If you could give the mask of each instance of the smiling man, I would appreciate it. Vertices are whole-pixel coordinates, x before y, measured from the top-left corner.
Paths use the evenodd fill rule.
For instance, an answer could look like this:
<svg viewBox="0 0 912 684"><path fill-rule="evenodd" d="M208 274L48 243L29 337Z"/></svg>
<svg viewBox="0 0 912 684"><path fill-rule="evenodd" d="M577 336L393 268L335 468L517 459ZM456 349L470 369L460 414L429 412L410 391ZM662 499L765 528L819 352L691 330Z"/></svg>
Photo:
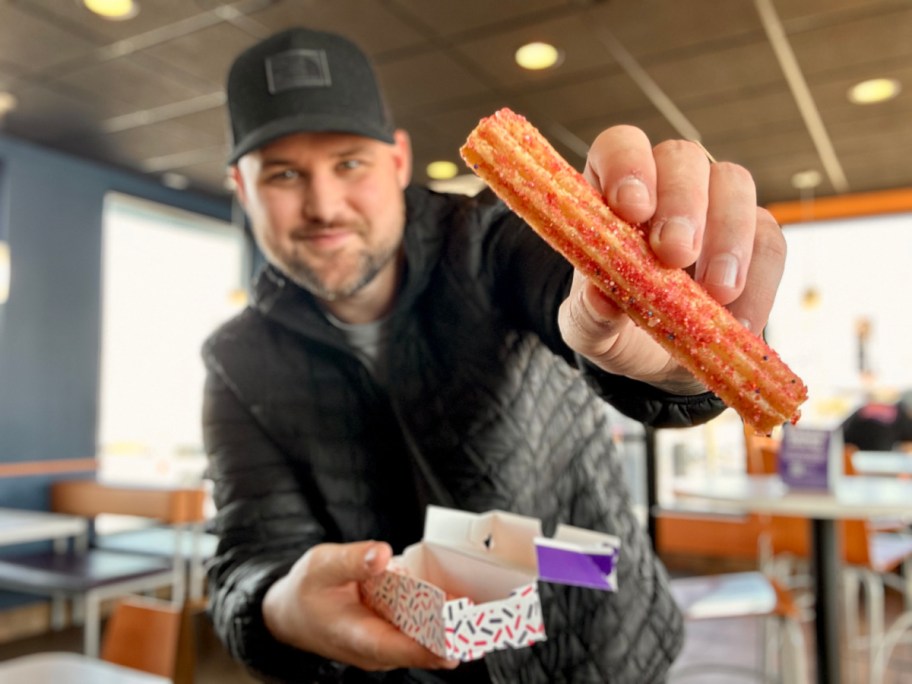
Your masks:
<svg viewBox="0 0 912 684"><path fill-rule="evenodd" d="M354 44L336 34L294 28L266 39L237 57L228 78L228 104L232 128L231 172L266 265L257 276L250 307L216 331L203 349L207 370L204 425L218 512L219 549L210 567L211 612L216 629L234 656L270 682L662 682L683 640L682 620L668 590L667 578L634 514L612 438L608 404L641 421L660 426L684 426L709 419L725 408L499 202L432 192L412 183L409 136L393 126L368 59ZM560 521L621 537L616 594L542 583L540 590L548 641L463 664L442 660L391 626L361 603L357 583L384 570L392 554L419 540L428 503L475 511L499 509L540 518L548 535ZM585 174L623 218L648 226L651 245L664 264L696 270L705 288L758 334L765 324L783 268L784 240L771 216L756 206L754 181L742 167L713 163L692 143L672 140L653 147L641 130L621 125L597 137Z"/></svg>

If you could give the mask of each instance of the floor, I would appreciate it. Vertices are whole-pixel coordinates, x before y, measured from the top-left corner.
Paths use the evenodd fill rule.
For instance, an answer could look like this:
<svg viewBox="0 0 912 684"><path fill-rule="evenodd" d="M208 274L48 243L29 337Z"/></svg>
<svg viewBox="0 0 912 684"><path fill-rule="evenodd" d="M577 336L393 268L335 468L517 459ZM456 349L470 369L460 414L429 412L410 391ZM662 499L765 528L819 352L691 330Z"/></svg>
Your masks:
<svg viewBox="0 0 912 684"><path fill-rule="evenodd" d="M671 683L718 684L734 684L760 680L734 674L730 671L713 674L706 671L685 677L678 676L688 666L709 661L719 664L752 667L758 663L760 638L757 621L750 619L696 621L688 624L686 647L675 666ZM197 617L197 684L250 684L256 681L230 659L211 630L203 615ZM81 631L75 628L58 632L8 643L0 644L0 660L41 651L80 651ZM912 642L898 646L891 660L885 684L896 684L912 682ZM847 652L843 667L845 684L854 683L867 684L864 653L851 654ZM887 619L898 614L901 607L898 595L888 591ZM813 644L812 632L809 625L806 630L806 643ZM808 656L811 667L808 681L813 682L813 656Z"/></svg>
<svg viewBox="0 0 912 684"><path fill-rule="evenodd" d="M762 645L761 622L755 618L740 618L693 621L689 623L685 646L673 669L670 684L734 684L763 681L757 677L734 672L726 667L759 668L761 664ZM912 682L912 633L907 633L907 637L893 652L882 684L907 684ZM843 682L837 684L866 684L870 682L867 650L860 648L850 650L843 645L841 666ZM815 682L813 646L814 642L813 624L804 624L804 638L808 653L807 683ZM886 596L886 617L888 625L902 611L902 598L897 592L887 591ZM693 666L708 663L722 666L718 672L702 668L697 672Z"/></svg>

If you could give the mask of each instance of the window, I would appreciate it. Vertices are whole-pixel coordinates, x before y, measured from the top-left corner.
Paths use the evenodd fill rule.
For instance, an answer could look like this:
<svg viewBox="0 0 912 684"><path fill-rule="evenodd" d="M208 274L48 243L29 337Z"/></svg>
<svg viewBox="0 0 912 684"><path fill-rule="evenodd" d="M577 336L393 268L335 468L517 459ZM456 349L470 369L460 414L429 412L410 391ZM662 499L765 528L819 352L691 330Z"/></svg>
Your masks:
<svg viewBox="0 0 912 684"><path fill-rule="evenodd" d="M105 199L103 231L102 333L98 443L100 477L109 480L155 484L198 484L206 464L201 435L201 407L204 370L200 355L201 344L216 326L241 309L245 302L245 241L242 231L235 226L200 215L114 193Z"/></svg>
<svg viewBox="0 0 912 684"><path fill-rule="evenodd" d="M889 396L912 386L912 313L904 293L912 247L912 213L898 213L791 225L783 231L789 247L786 268L767 330L770 343L807 383L811 394L803 410L804 422L836 423L868 394Z"/></svg>

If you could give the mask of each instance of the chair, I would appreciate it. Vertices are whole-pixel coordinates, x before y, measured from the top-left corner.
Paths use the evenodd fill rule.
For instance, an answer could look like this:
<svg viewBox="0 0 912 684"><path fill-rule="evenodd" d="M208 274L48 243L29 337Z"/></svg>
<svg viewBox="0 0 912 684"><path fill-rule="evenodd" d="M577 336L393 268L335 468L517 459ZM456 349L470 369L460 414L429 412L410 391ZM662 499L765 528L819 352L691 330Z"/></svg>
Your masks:
<svg viewBox="0 0 912 684"><path fill-rule="evenodd" d="M205 599L205 561L214 556L218 541L215 535L205 532L203 528L204 522L194 524L199 527L194 534L187 534L179 527L155 525L130 530L96 534L92 541L92 547L100 549L169 558L178 556L184 565L188 600L196 604L201 604Z"/></svg>
<svg viewBox="0 0 912 684"><path fill-rule="evenodd" d="M74 617L79 618L80 608L84 607L84 652L92 657L98 654L102 601L109 599L163 588L170 589L172 603L182 607L185 597L184 562L177 553L171 558L91 548L84 539L65 553L40 552L0 558L0 586L16 591L54 597L56 602L62 598L74 599ZM195 489L161 489L112 486L84 480L55 482L50 488L51 511L93 518L103 514L138 516L173 525L184 534L196 534L203 517L204 491Z"/></svg>
<svg viewBox="0 0 912 684"><path fill-rule="evenodd" d="M106 624L101 649L101 659L119 665L165 677L177 684L191 684L194 679L195 655L195 644L189 610L185 605L182 609L167 602L148 598L130 597L117 602Z"/></svg>
<svg viewBox="0 0 912 684"><path fill-rule="evenodd" d="M885 624L884 605L884 589L886 584L903 593L907 606L912 600L912 537L883 530L886 521L880 520L876 526L863 519L848 519L839 522L842 556L845 563L842 574L844 596L846 633L850 644L856 644L861 639L858 619L860 589L864 589L868 634L864 641L868 647L871 672L878 669ZM802 517L772 515L760 517L763 527L761 543L761 567L793 589L798 584L791 581L795 560L807 560L811 544L808 521ZM756 442L748 447L748 471L768 474L777 472L778 441L756 438ZM852 478L851 460L852 447L847 447L844 455L845 475ZM905 583L895 572L901 568Z"/></svg>
<svg viewBox="0 0 912 684"><path fill-rule="evenodd" d="M762 670L757 670L739 666L716 663L697 663L673 670L671 680L676 681L713 672L751 676L764 681L780 681L784 684L798 684L806 681L808 671L805 646L800 621L800 612L790 593L777 582L768 578L762 573L754 571L672 579L671 591L687 620L747 617L760 617L774 627L772 639L766 637ZM770 674L771 646L778 646L780 679L774 679Z"/></svg>

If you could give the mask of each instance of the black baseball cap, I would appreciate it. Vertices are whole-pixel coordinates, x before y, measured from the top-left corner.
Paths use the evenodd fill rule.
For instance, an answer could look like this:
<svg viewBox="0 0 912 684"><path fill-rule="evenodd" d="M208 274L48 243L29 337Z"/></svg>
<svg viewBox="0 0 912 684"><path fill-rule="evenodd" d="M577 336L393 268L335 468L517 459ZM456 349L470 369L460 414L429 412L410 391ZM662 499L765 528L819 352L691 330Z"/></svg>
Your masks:
<svg viewBox="0 0 912 684"><path fill-rule="evenodd" d="M336 34L302 28L293 28L276 34L251 47L237 57L230 70L227 85L227 100L232 136L232 147L228 163L233 164L245 154L283 136L298 132L339 132L356 134L393 144L394 127L370 61L354 43Z"/></svg>

